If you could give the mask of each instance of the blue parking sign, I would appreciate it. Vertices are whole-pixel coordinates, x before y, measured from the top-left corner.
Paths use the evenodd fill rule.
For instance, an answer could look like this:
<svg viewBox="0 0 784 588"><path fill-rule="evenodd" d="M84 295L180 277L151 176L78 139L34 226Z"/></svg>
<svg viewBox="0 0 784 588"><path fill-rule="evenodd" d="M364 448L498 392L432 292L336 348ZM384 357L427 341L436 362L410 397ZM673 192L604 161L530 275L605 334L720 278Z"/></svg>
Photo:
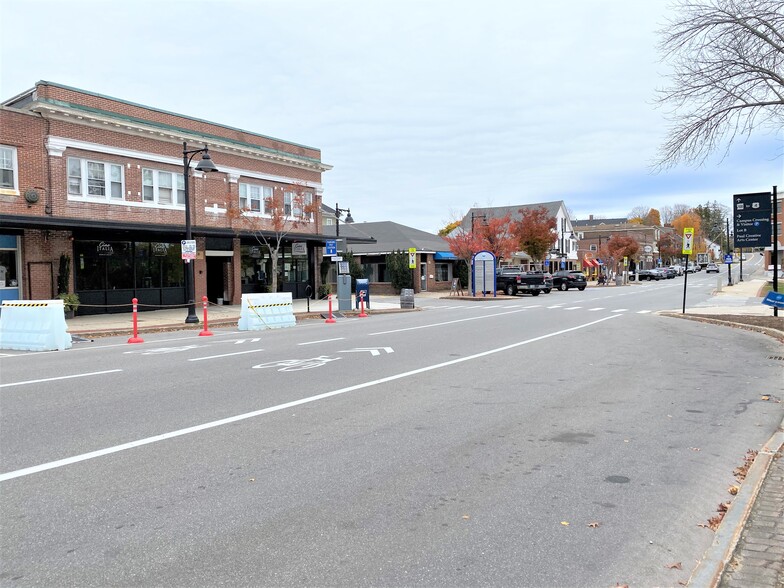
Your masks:
<svg viewBox="0 0 784 588"><path fill-rule="evenodd" d="M336 240L327 240L326 243L326 255L331 256L336 256L337 254L337 247Z"/></svg>

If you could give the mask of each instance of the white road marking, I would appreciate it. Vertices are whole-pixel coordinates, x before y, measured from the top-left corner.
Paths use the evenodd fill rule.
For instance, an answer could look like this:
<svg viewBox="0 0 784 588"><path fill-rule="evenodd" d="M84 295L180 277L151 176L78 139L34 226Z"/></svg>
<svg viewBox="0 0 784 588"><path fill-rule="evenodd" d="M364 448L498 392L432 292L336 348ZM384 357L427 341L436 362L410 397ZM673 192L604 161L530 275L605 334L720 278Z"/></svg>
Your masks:
<svg viewBox="0 0 784 588"><path fill-rule="evenodd" d="M267 414L314 402L349 392L371 387L409 377L510 350L525 345L589 327L617 317L617 315L602 318L594 321L482 352L390 376L358 384L262 409L166 433L46 463L0 474L0 482L6 481L81 462L178 437L230 424Z"/></svg>
<svg viewBox="0 0 784 588"><path fill-rule="evenodd" d="M114 373L124 371L121 369L112 369L114 370L109 370L64 376L33 380L10 383L0 384L0 388L39 383L84 377Z"/></svg>
<svg viewBox="0 0 784 588"><path fill-rule="evenodd" d="M628 311L628 309L624 308L619 308L621 309L617 309L610 311L614 313L619 313Z"/></svg>
<svg viewBox="0 0 784 588"><path fill-rule="evenodd" d="M346 338L344 337L338 337L336 338L313 341L298 343L299 346L309 345L342 340Z"/></svg>
<svg viewBox="0 0 784 588"><path fill-rule="evenodd" d="M188 361L194 362L199 361L221 358L240 355L259 352L265 350L261 349L256 349L252 350L249 350L231 353L208 356L201 357L188 359Z"/></svg>
<svg viewBox="0 0 784 588"><path fill-rule="evenodd" d="M555 304L557 305L547 306L548 309L552 309L559 308L563 307L563 304Z"/></svg>
<svg viewBox="0 0 784 588"><path fill-rule="evenodd" d="M589 311L597 311L604 310L604 307L597 307L589 309Z"/></svg>
<svg viewBox="0 0 784 588"><path fill-rule="evenodd" d="M371 336L376 335L386 334L409 331L440 326L476 320L484 320L490 318L495 318L501 315L518 313L527 309L525 307L520 309L501 313L490 316L482 316L459 319L437 323L433 323L429 324L386 331L371 333L367 334Z"/></svg>
<svg viewBox="0 0 784 588"><path fill-rule="evenodd" d="M574 306L572 307L567 307L563 309L565 310L575 310L583 308L580 306Z"/></svg>
<svg viewBox="0 0 784 588"><path fill-rule="evenodd" d="M390 347L377 347L375 348L359 348L348 350L343 350L338 352L341 353L366 352L370 352L372 356L379 356L382 352L379 350L384 350L388 354L394 353L394 350Z"/></svg>
<svg viewBox="0 0 784 588"><path fill-rule="evenodd" d="M637 311L637 314L645 314L653 312L650 310L640 310L642 311Z"/></svg>

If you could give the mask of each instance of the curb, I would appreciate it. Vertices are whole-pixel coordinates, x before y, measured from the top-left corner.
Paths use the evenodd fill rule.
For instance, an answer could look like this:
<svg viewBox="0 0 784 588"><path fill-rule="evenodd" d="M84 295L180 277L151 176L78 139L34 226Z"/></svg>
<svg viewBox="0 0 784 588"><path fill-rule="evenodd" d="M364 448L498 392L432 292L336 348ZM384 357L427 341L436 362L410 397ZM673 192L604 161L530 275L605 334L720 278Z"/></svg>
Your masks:
<svg viewBox="0 0 784 588"><path fill-rule="evenodd" d="M690 577L687 585L702 588L715 588L720 581L726 567L733 555L746 523L775 454L784 447L784 421L783 419L778 431L763 445L749 469L738 493L731 503L710 546Z"/></svg>
<svg viewBox="0 0 784 588"><path fill-rule="evenodd" d="M713 318L708 315L700 315L676 313L668 311L659 311L657 315L673 318L678 318L700 322L732 327L760 333L767 335L784 343L784 331L768 327L752 325L745 323Z"/></svg>

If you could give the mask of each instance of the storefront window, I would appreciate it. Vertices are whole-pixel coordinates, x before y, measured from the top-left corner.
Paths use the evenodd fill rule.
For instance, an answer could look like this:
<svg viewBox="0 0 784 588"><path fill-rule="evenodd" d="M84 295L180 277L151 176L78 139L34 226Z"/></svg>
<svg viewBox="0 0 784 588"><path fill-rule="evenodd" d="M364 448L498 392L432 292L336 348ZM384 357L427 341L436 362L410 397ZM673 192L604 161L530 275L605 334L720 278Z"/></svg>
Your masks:
<svg viewBox="0 0 784 588"><path fill-rule="evenodd" d="M0 250L0 288L7 287L16 287L18 283L17 272L17 259L15 250Z"/></svg>

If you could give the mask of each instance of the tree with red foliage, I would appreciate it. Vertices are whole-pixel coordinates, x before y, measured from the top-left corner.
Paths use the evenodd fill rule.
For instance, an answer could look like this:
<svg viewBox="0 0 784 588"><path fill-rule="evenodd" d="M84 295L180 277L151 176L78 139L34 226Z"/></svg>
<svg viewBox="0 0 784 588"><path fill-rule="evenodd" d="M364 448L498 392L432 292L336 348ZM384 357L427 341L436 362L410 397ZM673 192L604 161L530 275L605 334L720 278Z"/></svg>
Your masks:
<svg viewBox="0 0 784 588"><path fill-rule="evenodd" d="M557 223L555 217L549 216L547 209L543 207L529 209L520 209L521 219L513 223L513 232L519 249L523 250L536 262L541 262L553 246L557 236Z"/></svg>
<svg viewBox="0 0 784 588"><path fill-rule="evenodd" d="M474 223L473 230L469 232L458 229L453 236L445 236L444 239L449 243L451 252L456 256L464 260L470 265L473 254L484 250L492 252L498 260L510 257L515 252L517 243L511 232L511 214L500 217L490 217L486 215L481 217L483 221Z"/></svg>
<svg viewBox="0 0 784 588"><path fill-rule="evenodd" d="M236 233L250 232L259 244L265 246L270 251L271 265L271 292L277 292L278 284L278 256L285 237L296 229L318 221L317 214L319 207L315 201L312 189L300 184L295 184L282 189L274 188L272 196L263 199L263 209L259 210L255 200L240 198L239 206L229 205L227 215Z"/></svg>
<svg viewBox="0 0 784 588"><path fill-rule="evenodd" d="M639 242L631 236L614 234L607 243L607 250L614 263L618 264L622 263L624 257L631 259L640 250ZM616 271L623 270L619 266Z"/></svg>

